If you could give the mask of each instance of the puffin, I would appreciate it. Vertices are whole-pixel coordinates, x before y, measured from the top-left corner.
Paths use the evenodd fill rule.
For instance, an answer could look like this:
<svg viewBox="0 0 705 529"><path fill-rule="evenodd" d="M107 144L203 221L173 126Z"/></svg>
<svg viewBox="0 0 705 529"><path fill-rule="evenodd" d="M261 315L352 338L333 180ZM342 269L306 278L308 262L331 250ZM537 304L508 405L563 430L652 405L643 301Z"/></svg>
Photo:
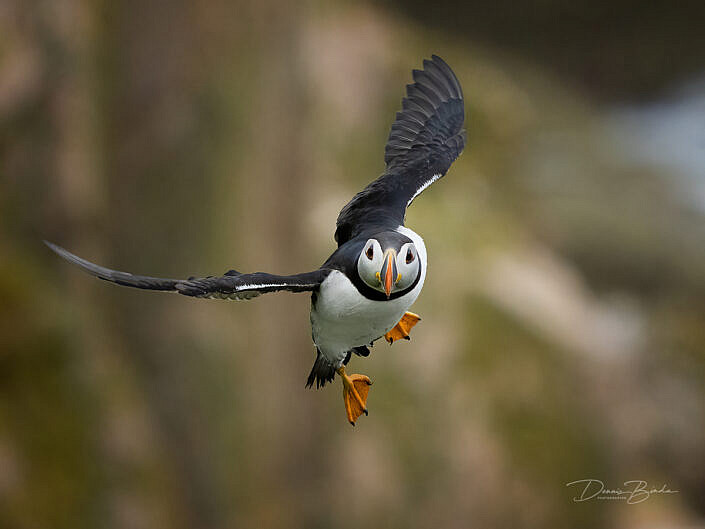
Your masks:
<svg viewBox="0 0 705 529"><path fill-rule="evenodd" d="M391 344L400 339L409 339L409 332L421 318L408 310L421 293L427 272L427 251L422 237L404 225L406 210L421 193L444 176L465 146L466 138L463 93L458 79L446 62L436 54L423 61L423 70L412 70L413 83L407 85L401 111L397 112L385 148L385 172L353 197L338 214L334 236L337 248L317 270L291 275L277 275L263 272L245 273L232 269L220 276L196 277L173 279L136 275L103 267L75 255L54 243L43 241L55 253L95 277L118 285L208 299L249 300L262 294L284 291L311 294L310 320L316 357L305 386L322 388L338 375L342 382L343 398L347 419L353 427L362 414L367 415L367 398L372 381L366 375L346 373L345 367L353 355L367 357L374 342L383 337Z"/></svg>

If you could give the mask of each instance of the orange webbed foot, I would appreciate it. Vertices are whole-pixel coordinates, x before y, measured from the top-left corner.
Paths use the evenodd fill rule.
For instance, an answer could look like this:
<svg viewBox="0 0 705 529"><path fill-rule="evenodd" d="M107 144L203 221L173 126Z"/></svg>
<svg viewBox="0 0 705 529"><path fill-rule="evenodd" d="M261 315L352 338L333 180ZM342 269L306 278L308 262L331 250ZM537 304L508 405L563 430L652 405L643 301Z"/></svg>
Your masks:
<svg viewBox="0 0 705 529"><path fill-rule="evenodd" d="M409 335L410 330L422 319L418 315L410 312L406 312L398 323L388 332L384 336L387 341L391 344L395 341L404 338L402 339L410 340Z"/></svg>
<svg viewBox="0 0 705 529"><path fill-rule="evenodd" d="M370 386L372 382L367 376L358 374L348 375L345 372L343 366L337 371L343 382L343 397L348 421L354 426L356 421L363 413L367 416L366 402Z"/></svg>

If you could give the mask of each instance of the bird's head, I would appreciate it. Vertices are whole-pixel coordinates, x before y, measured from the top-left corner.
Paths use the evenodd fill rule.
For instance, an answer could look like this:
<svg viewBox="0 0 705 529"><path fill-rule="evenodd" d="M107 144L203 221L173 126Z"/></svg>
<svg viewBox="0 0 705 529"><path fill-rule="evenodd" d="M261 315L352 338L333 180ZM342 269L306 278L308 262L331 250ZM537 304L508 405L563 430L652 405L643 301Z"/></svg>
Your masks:
<svg viewBox="0 0 705 529"><path fill-rule="evenodd" d="M420 266L418 252L413 242L401 234L394 233L374 237L367 240L358 258L357 267L359 276L368 286L386 294L388 299L395 292L403 291L414 283L420 273Z"/></svg>

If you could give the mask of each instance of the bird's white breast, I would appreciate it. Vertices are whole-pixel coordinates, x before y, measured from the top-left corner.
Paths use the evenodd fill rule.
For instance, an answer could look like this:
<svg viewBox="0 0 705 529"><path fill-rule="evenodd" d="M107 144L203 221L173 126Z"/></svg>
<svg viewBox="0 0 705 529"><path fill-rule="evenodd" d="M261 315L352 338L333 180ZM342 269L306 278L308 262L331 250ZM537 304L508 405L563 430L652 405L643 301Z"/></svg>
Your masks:
<svg viewBox="0 0 705 529"><path fill-rule="evenodd" d="M348 351L355 347L369 344L383 335L396 325L421 292L426 274L427 258L424 242L420 236L408 228L400 227L396 230L408 237L415 243L421 263L421 276L414 289L403 296L392 300L378 301L368 299L361 294L344 273L336 270L330 273L321 285L317 298L316 304L311 313L311 321L314 341L323 354L331 360L340 364Z"/></svg>

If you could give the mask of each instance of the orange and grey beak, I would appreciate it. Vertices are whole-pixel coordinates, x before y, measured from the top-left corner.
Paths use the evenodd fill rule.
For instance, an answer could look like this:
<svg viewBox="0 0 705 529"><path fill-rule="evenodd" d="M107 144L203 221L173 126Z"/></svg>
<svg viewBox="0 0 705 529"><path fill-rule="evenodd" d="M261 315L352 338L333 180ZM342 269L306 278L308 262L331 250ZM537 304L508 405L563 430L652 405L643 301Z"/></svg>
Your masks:
<svg viewBox="0 0 705 529"><path fill-rule="evenodd" d="M390 249L385 252L384 261L381 271L380 280L384 288L388 299L390 297L393 286L400 278L397 270L396 261L396 250Z"/></svg>

